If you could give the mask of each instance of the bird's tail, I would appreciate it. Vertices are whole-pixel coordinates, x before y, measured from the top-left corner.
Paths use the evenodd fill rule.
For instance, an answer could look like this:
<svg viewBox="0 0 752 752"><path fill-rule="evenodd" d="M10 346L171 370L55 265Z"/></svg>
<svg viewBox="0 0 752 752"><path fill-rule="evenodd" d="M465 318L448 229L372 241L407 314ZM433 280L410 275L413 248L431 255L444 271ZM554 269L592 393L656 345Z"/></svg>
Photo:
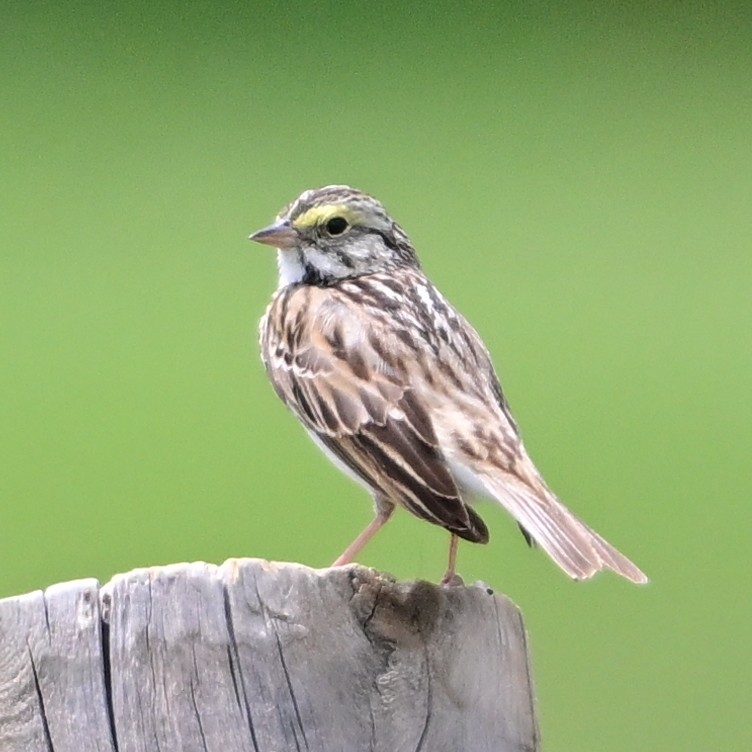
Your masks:
<svg viewBox="0 0 752 752"><path fill-rule="evenodd" d="M648 578L637 566L567 509L542 481L537 482L534 487L509 474L502 478L488 476L484 478L485 485L494 492L494 496L510 513L535 541L569 576L575 579L588 579L602 569L609 569L637 584L647 583Z"/></svg>

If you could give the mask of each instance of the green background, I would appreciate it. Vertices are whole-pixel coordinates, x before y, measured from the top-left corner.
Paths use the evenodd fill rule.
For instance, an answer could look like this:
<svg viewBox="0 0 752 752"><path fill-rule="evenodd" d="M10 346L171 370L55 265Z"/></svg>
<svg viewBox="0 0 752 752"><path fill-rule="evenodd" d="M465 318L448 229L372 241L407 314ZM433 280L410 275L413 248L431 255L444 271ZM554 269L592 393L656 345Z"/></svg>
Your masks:
<svg viewBox="0 0 752 752"><path fill-rule="evenodd" d="M270 390L257 355L256 324L276 283L273 253L245 239L305 188L346 181L379 196L411 235L428 273L486 338L531 453L550 483L577 512L642 566L653 580L642 589L607 575L582 585L570 582L539 552L529 552L506 514L489 504L480 508L493 532L490 546L461 546L459 568L466 580L483 579L521 605L530 634L545 750L738 750L749 745L751 656L750 493L752 390L752 15L749 4L715 4L483 3L382 4L130 3L6 3L0 14L0 596L85 576L101 577L145 565L249 555L326 566L370 517L368 497L326 462ZM447 534L400 513L366 550L360 560L404 578L439 578L445 563Z"/></svg>

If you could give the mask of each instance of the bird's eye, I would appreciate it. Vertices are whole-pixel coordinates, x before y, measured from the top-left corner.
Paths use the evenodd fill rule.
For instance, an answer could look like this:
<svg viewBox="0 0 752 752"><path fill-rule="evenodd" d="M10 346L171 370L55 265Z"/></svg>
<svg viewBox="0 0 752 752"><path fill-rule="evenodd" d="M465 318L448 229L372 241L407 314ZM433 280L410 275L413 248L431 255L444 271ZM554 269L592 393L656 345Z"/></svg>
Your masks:
<svg viewBox="0 0 752 752"><path fill-rule="evenodd" d="M329 235L334 236L340 235L345 232L349 225L346 219L340 216L335 216L328 220L325 225L326 230Z"/></svg>

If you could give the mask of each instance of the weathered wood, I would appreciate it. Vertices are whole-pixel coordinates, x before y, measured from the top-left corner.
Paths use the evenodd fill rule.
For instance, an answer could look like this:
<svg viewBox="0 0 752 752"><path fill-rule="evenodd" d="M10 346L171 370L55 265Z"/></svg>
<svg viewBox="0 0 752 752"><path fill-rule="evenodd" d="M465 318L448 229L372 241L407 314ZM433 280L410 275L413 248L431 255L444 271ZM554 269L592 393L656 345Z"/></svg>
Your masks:
<svg viewBox="0 0 752 752"><path fill-rule="evenodd" d="M80 750L84 752L114 752L110 722L108 717L97 581L81 580L48 588L44 593L40 591L0 601L0 751L5 752L47 750Z"/></svg>
<svg viewBox="0 0 752 752"><path fill-rule="evenodd" d="M357 566L326 570L248 559L232 560L219 567L200 563L139 570L118 576L100 590L95 580L79 581L0 601L0 751L5 752L282 752L288 750L359 752L519 752L539 749L523 622L517 608L507 599L481 586L444 588L426 583L397 583L386 576Z"/></svg>

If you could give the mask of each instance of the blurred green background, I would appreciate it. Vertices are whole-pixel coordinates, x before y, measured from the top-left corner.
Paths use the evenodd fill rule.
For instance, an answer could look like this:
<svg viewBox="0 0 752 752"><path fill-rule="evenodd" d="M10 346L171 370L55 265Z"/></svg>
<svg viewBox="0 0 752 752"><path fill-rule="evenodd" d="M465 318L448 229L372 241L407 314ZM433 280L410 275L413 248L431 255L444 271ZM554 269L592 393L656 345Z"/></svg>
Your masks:
<svg viewBox="0 0 752 752"><path fill-rule="evenodd" d="M332 182L349 182L378 196L411 234L428 273L485 336L534 459L563 500L649 572L653 583L641 589L607 575L585 584L570 583L540 552L529 552L506 514L487 504L481 510L493 531L489 547L462 545L459 568L466 580L483 579L521 605L530 634L545 750L737 750L749 743L751 647L750 515L752 384L752 11L748 4L478 3L382 4L132 3L4 3L0 12L0 463L0 595L15 594L81 576L101 577L145 565L249 555L326 566L371 517L368 497L326 462L271 392L257 356L256 324L275 285L274 254L245 240L302 190ZM361 561L404 578L439 578L445 565L447 534L402 512L365 551Z"/></svg>

